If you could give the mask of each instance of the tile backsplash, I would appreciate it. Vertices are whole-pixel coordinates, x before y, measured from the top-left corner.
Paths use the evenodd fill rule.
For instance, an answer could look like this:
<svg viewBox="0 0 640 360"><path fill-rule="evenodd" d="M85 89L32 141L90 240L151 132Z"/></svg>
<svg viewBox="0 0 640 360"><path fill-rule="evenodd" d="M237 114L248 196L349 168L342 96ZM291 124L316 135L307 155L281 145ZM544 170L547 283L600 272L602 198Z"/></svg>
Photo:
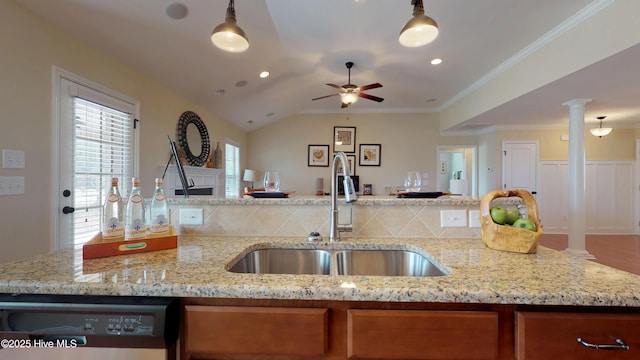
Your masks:
<svg viewBox="0 0 640 360"><path fill-rule="evenodd" d="M329 231L330 205L319 204L171 204L171 220L179 234L197 234L220 235L306 237L310 232L317 231L326 238ZM467 211L479 209L477 205L453 205L447 206L417 205L375 205L343 204L339 207L340 223L348 223L351 215L354 231L341 233L341 237L411 237L460 238L480 238L480 228L442 228L440 222L440 210L446 209ZM204 209L204 226L187 226L179 224L179 209L196 207Z"/></svg>

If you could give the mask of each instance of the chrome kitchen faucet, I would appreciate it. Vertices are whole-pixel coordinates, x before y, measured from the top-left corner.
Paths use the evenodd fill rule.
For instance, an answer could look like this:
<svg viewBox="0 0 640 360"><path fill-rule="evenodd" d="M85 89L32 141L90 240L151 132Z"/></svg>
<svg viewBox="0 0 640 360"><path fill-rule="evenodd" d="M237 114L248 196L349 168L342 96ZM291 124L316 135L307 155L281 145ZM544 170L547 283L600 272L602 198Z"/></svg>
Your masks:
<svg viewBox="0 0 640 360"><path fill-rule="evenodd" d="M344 231L348 232L352 231L353 226L352 223L346 224L339 224L337 201L337 177L338 161L341 161L344 175L343 184L345 196L345 202L348 203L354 202L358 199L353 181L349 175L350 171L348 162L344 152L337 152L334 156L332 164L331 183L331 212L329 241L332 242L339 240L339 232Z"/></svg>

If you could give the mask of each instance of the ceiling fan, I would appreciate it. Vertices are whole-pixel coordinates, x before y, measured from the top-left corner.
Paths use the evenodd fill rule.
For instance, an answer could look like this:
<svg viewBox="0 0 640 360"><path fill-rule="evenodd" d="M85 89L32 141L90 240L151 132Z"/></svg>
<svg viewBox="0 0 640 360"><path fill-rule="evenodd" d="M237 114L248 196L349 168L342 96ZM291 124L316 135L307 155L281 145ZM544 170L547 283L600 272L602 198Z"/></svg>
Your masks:
<svg viewBox="0 0 640 360"><path fill-rule="evenodd" d="M363 91L382 87L381 83L374 83L363 86L357 86L350 83L350 71L354 64L353 62L346 62L346 66L348 70L348 83L341 86L329 83L327 85L339 90L341 92L333 94L315 98L311 100L317 100L333 96L341 95L341 108L345 108L357 101L359 97L360 97L378 102L382 102L384 99L382 98L363 93Z"/></svg>

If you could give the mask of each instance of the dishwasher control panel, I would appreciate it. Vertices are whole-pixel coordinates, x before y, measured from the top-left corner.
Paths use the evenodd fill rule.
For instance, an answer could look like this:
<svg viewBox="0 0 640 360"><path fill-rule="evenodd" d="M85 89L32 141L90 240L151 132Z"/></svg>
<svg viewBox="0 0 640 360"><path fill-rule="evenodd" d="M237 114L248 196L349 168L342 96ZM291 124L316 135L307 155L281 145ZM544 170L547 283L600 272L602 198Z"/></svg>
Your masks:
<svg viewBox="0 0 640 360"><path fill-rule="evenodd" d="M17 295L0 294L0 339L29 339L33 341L44 339L50 341L60 341L72 340L79 345L89 347L164 348L177 341L179 324L178 303L176 299L164 298L91 296Z"/></svg>
<svg viewBox="0 0 640 360"><path fill-rule="evenodd" d="M0 332L11 332L41 334L49 334L62 333L72 335L106 335L129 336L154 336L154 315L114 313L107 314L87 313L33 311L15 310L0 310Z"/></svg>

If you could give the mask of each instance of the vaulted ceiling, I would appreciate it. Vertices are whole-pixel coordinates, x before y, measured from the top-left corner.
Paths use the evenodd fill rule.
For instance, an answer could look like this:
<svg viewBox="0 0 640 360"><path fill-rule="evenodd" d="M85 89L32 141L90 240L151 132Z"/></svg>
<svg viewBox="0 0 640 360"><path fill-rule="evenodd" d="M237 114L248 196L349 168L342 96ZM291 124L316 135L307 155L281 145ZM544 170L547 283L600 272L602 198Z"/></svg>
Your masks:
<svg viewBox="0 0 640 360"><path fill-rule="evenodd" d="M425 13L437 21L441 35L432 43L419 48L405 48L398 43L399 31L412 14L411 0L235 0L237 20L249 37L250 49L243 53L226 53L212 46L210 37L213 27L224 21L228 0L175 0L187 7L186 17L175 19L167 15L169 0L14 0L54 24L81 38L225 120L247 131L298 113L321 113L444 112L473 91L536 51L552 35L572 31L612 5L613 0L425 0ZM560 103L578 97L594 98L587 111L587 121L594 122L597 115L608 115L610 123L632 127L640 117L640 73L636 65L640 59L640 45L631 44L627 49L592 64L576 66L575 71L543 86L531 89L489 109L470 115L448 129L476 129L493 125L567 126L569 113ZM362 85L378 82L384 87L368 90L369 94L384 98L380 103L363 99L343 110L337 96L314 101L310 99L336 93L325 83L347 84L347 61L355 62L351 72L351 83ZM258 74L265 70L271 72L267 79L258 78ZM444 59L441 65L430 65L432 58ZM571 49L557 55L559 61L568 56Z"/></svg>

